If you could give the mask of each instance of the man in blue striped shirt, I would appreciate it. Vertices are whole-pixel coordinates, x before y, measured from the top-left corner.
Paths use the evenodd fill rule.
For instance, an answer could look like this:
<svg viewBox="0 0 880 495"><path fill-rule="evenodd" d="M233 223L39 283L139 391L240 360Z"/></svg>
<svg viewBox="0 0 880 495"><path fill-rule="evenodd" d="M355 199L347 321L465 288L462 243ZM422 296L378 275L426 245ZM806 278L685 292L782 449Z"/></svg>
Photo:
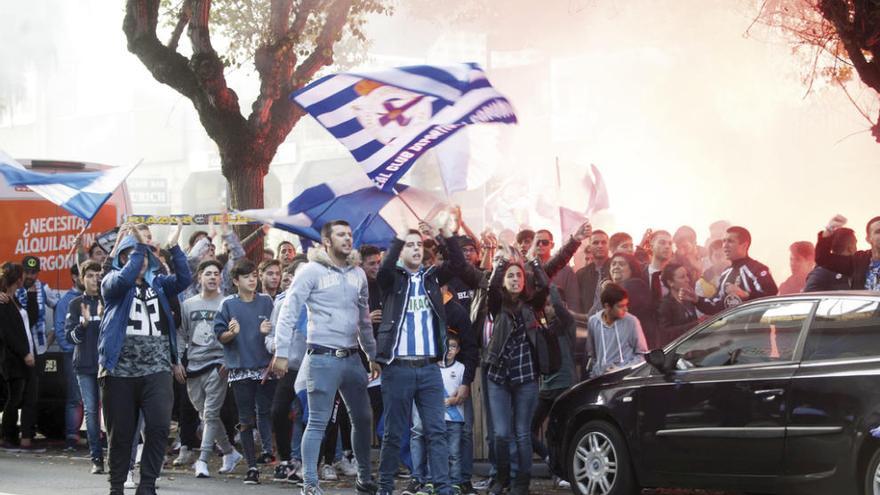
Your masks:
<svg viewBox="0 0 880 495"><path fill-rule="evenodd" d="M443 237L436 239L446 251L446 261L438 266L423 266L423 236L432 237L431 228L423 223L421 227L422 233L412 230L393 242L383 261L377 277L382 293L386 295L381 324L378 330L376 361L382 365L383 395L385 427L380 458L380 494L389 494L393 491L394 475L398 467L400 442L403 435L408 435L413 403L417 407L428 446L428 461L436 492L440 495L447 495L453 492L448 478L449 454L445 434L444 386L438 362L446 353L446 318L441 287L463 270L465 261L458 243L450 240L452 234L444 226L441 231Z"/></svg>

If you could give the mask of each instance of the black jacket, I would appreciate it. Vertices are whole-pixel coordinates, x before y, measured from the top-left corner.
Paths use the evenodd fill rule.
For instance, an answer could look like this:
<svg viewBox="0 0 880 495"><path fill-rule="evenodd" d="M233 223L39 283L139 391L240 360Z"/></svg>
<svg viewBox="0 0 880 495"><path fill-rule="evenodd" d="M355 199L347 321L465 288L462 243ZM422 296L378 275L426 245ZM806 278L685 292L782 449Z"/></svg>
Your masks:
<svg viewBox="0 0 880 495"><path fill-rule="evenodd" d="M25 356L31 352L28 341L27 330L19 312L19 306L11 299L8 303L0 303L0 359L2 374L7 379L28 377L29 371L24 361Z"/></svg>
<svg viewBox="0 0 880 495"><path fill-rule="evenodd" d="M658 347L662 347L680 336L694 325L697 320L697 312L695 306L689 302L681 303L671 294L667 294L661 300L658 308L657 317L659 329L659 338Z"/></svg>
<svg viewBox="0 0 880 495"><path fill-rule="evenodd" d="M531 270L527 270L533 281L526 280L524 292L526 296L514 305L504 302L502 282L509 263L503 260L496 265L490 280L487 296L488 312L493 322L492 334L484 356L484 363L488 365L497 365L500 361L509 338L516 330L517 320L516 316L519 316L530 345L537 369L541 375L552 374L559 370L561 364L558 343L555 339L549 340L538 316L543 314L543 307L549 291L549 278L538 261L534 260L529 263ZM534 292L528 295L532 287Z"/></svg>
<svg viewBox="0 0 880 495"><path fill-rule="evenodd" d="M382 322L379 327L376 342L376 362L388 365L393 359L394 349L397 343L399 333L409 296L408 292L410 274L403 268L396 265L404 243L399 239L394 239L382 262L377 278L378 286L385 298L383 307ZM447 242L438 236L438 242L445 243L449 256L439 267L435 266L428 267L423 275L423 283L432 311L435 348L442 351L434 358L438 361L444 358L446 353L446 317L441 287L458 274L465 262L461 249L456 242Z"/></svg>
<svg viewBox="0 0 880 495"><path fill-rule="evenodd" d="M850 278L844 275L818 265L808 274L804 288L802 292L806 293L809 292L830 291L841 290L847 290L851 288Z"/></svg>
<svg viewBox="0 0 880 495"><path fill-rule="evenodd" d="M98 313L98 307L100 300L100 296L83 295L71 300L65 322L65 331L68 341L75 345L73 360L74 369L77 374L98 374L98 348L100 329L100 317ZM81 323L82 310L81 306L84 301L89 304L91 319L84 327Z"/></svg>
<svg viewBox="0 0 880 495"><path fill-rule="evenodd" d="M696 305L699 310L708 315L712 315L743 303L741 299L733 295L729 296L724 292L726 284L739 282L741 288L750 294L748 300L777 295L778 288L767 266L747 256L732 262L731 266L725 269L721 274L716 295L711 298L699 298Z"/></svg>
<svg viewBox="0 0 880 495"><path fill-rule="evenodd" d="M470 385L473 381L475 377L476 369L479 363L479 351L476 337L473 331L470 318L463 305L461 304L452 296L444 305L447 319L448 333L458 336L460 348L456 359L465 366L465 370L462 381L463 385Z"/></svg>
<svg viewBox="0 0 880 495"><path fill-rule="evenodd" d="M596 295L600 287L600 282L609 277L609 263L607 260L597 270L595 262L590 263L577 271L576 275L580 291L581 307L584 311L584 313L589 314L595 303L598 299Z"/></svg>
<svg viewBox="0 0 880 495"><path fill-rule="evenodd" d="M872 254L871 250L858 251L851 255L834 254L831 252L832 240L832 236L824 237L820 231L817 241L815 251L815 260L818 265L832 271L850 277L851 288L855 290L864 290L865 286L868 268L871 262Z"/></svg>

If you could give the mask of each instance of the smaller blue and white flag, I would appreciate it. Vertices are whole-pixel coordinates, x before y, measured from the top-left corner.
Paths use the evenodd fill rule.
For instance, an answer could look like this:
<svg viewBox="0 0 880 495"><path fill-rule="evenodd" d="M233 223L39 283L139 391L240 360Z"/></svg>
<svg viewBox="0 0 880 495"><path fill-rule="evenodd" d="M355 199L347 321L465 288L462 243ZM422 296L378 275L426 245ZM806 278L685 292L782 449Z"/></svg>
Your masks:
<svg viewBox="0 0 880 495"><path fill-rule="evenodd" d="M42 173L31 171L0 150L0 174L10 186L26 186L49 201L61 207L80 218L91 221L105 203L140 162L134 165L91 172L53 173Z"/></svg>
<svg viewBox="0 0 880 495"><path fill-rule="evenodd" d="M517 123L516 115L510 102L490 84L484 72L477 64L467 63L444 67L430 66L404 67L369 73L342 73L324 77L293 93L290 98L301 106L346 147L378 188L389 192L421 155L467 125L481 123Z"/></svg>
<svg viewBox="0 0 880 495"><path fill-rule="evenodd" d="M262 221L281 229L320 243L320 231L325 222L336 220L346 220L352 227L354 245L371 244L387 248L396 234L414 226L413 211L422 219L430 220L445 207L432 193L400 184L396 193L383 191L375 187L362 175L358 174L327 183L322 183L308 188L294 198L287 206L277 209L241 210L240 215Z"/></svg>

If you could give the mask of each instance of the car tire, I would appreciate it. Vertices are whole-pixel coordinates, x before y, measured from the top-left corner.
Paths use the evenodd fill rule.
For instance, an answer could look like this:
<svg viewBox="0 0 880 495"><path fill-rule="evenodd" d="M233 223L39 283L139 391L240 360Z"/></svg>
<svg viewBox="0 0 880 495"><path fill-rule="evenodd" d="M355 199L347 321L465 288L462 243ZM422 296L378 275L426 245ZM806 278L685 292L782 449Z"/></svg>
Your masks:
<svg viewBox="0 0 880 495"><path fill-rule="evenodd" d="M580 428L574 436L566 459L568 472L568 477L573 493L580 495L632 495L639 492L633 471L626 443L622 435L615 426L605 421L595 420L587 423Z"/></svg>
<svg viewBox="0 0 880 495"><path fill-rule="evenodd" d="M864 472L863 493L865 495L871 495L880 494L880 447L873 454Z"/></svg>

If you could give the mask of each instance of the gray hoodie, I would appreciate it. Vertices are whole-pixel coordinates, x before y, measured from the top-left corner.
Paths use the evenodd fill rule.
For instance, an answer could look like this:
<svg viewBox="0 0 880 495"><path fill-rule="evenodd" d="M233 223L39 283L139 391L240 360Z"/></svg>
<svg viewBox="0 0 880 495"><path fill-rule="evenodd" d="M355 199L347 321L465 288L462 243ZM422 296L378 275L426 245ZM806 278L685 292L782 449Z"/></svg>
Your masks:
<svg viewBox="0 0 880 495"><path fill-rule="evenodd" d="M588 324L587 355L593 358L593 365L590 370L590 377L593 378L605 374L608 367L625 368L643 362L644 356L648 351L645 337L638 318L628 313L610 326L606 325L602 318L603 311L589 317Z"/></svg>
<svg viewBox="0 0 880 495"><path fill-rule="evenodd" d="M301 312L305 306L308 312L307 343L338 349L360 346L372 362L375 358L376 346L369 314L369 294L367 277L361 268L348 263L343 267L336 267L323 249L313 248L308 253L309 263L299 268L283 302L279 315L275 339L275 349L278 357L287 358L291 347L291 341Z"/></svg>
<svg viewBox="0 0 880 495"><path fill-rule="evenodd" d="M305 333L294 328L290 346L287 353L288 359L288 369L292 371L300 368L307 349L306 338ZM267 351L271 354L275 354L275 333L278 325L278 321L283 303L287 295L286 291L277 295L274 302L273 311L270 318L272 325L271 333L267 334L264 340ZM305 315L304 311L300 318Z"/></svg>

